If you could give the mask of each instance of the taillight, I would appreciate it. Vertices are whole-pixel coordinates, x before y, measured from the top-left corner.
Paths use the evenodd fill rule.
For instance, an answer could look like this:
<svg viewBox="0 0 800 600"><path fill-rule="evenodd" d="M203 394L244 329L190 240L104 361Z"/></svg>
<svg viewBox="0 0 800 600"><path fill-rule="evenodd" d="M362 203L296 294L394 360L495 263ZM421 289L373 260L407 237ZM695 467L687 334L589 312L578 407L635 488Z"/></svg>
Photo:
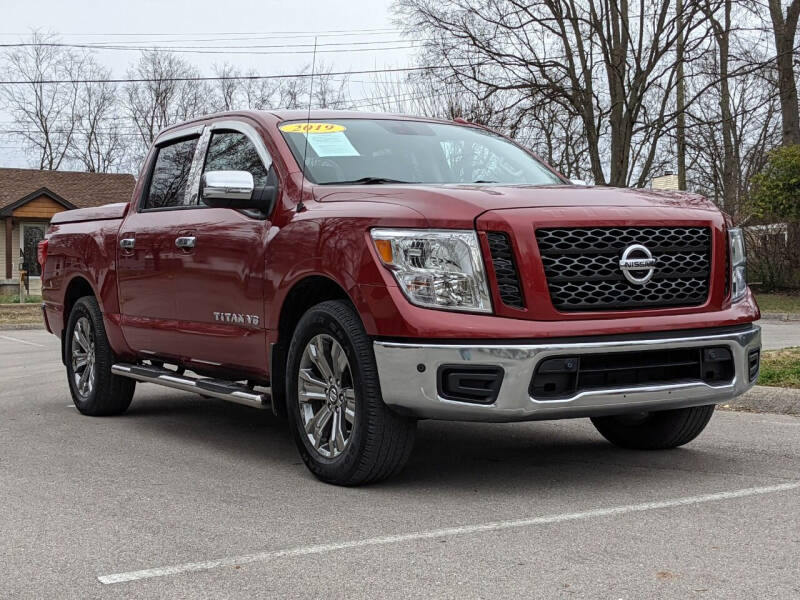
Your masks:
<svg viewBox="0 0 800 600"><path fill-rule="evenodd" d="M48 240L39 241L37 247L37 259L39 264L41 268L41 272L44 274L45 264L47 257Z"/></svg>

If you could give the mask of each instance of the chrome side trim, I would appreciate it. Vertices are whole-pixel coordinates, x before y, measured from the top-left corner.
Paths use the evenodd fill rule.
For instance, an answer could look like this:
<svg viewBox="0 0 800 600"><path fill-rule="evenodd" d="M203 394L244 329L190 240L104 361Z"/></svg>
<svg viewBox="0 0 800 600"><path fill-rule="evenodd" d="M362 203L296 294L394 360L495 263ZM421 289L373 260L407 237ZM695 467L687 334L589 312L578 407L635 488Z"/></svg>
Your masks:
<svg viewBox="0 0 800 600"><path fill-rule="evenodd" d="M184 127L164 133L158 133L153 144L155 146L160 146L167 142L178 139L197 135L202 133L204 126L203 124Z"/></svg>
<svg viewBox="0 0 800 600"><path fill-rule="evenodd" d="M195 393L261 409L271 409L271 395L269 391L262 393L248 388L242 385L223 381L194 378L178 374L162 368L127 364L113 364L110 371L116 375L184 391ZM225 391L203 387L203 382L215 384L219 387L228 387Z"/></svg>
<svg viewBox="0 0 800 600"><path fill-rule="evenodd" d="M198 200L199 196L200 180L211 135L211 131L209 127L204 127L198 140L193 157L184 193L184 200L183 205L187 207L195 206L199 204Z"/></svg>
<svg viewBox="0 0 800 600"><path fill-rule="evenodd" d="M595 416L719 403L744 393L755 383L748 380L748 352L761 346L760 328L754 325L745 330L729 333L680 337L659 337L657 333L648 339L546 344L428 344L374 341L374 349L384 401L397 410L420 417L453 420L490 421L515 421ZM699 381L584 391L570 398L554 400L538 400L529 395L528 388L538 361L554 356L702 347L710 345L726 346L732 351L736 375L731 383L715 386ZM503 382L495 404L482 405L443 399L437 392L437 370L441 364L464 364L500 366L504 371ZM418 370L419 363L425 366L423 373Z"/></svg>

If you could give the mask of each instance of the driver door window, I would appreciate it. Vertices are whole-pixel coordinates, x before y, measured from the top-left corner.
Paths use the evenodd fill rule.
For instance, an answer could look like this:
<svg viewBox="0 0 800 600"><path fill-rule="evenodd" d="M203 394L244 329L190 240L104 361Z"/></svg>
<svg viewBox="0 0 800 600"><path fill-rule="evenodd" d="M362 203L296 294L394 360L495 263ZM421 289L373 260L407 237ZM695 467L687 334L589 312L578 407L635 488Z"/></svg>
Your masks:
<svg viewBox="0 0 800 600"><path fill-rule="evenodd" d="M242 133L235 131L221 131L212 133L208 148L204 171L218 171L223 170L246 171L252 174L255 187L274 185L274 174L273 169L267 170L264 165L253 143Z"/></svg>

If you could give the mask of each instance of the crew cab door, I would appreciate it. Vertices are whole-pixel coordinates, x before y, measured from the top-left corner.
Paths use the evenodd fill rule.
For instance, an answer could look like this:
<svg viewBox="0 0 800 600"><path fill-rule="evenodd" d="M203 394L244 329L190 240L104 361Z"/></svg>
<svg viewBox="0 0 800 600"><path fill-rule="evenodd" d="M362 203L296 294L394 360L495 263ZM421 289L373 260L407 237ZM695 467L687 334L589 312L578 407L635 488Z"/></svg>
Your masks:
<svg viewBox="0 0 800 600"><path fill-rule="evenodd" d="M180 221L193 200L190 196L190 174L203 127L186 128L158 142L145 175L146 179L141 196L128 213L119 231L117 253L117 276L122 330L128 344L135 351L146 354L159 355L169 354L174 346L174 322L176 318L175 285L173 277L177 257L171 231Z"/></svg>
<svg viewBox="0 0 800 600"><path fill-rule="evenodd" d="M269 229L269 222L264 214L254 211L206 207L200 199L197 206L182 213L181 222L170 231L176 251L175 268L172 277L178 324L174 350L191 363L224 370L251 373L256 376L267 374L264 289L266 235ZM212 124L206 152L201 163L201 172L227 170L251 172L256 186L274 185L274 173L268 153L258 134L247 125L236 121L225 121Z"/></svg>
<svg viewBox="0 0 800 600"><path fill-rule="evenodd" d="M257 377L267 374L266 339L264 327L263 283L265 267L263 240L269 225L265 215L228 209L206 207L199 199L199 183L202 170L249 170L257 183L267 181L271 161L263 142L253 128L243 123L228 121L204 128L201 136L193 138L193 145L172 149L173 143L160 145L149 176L151 180L138 209L122 225L119 241L133 238L133 247L118 249L119 289L123 331L130 347L138 352L203 370L214 370Z"/></svg>

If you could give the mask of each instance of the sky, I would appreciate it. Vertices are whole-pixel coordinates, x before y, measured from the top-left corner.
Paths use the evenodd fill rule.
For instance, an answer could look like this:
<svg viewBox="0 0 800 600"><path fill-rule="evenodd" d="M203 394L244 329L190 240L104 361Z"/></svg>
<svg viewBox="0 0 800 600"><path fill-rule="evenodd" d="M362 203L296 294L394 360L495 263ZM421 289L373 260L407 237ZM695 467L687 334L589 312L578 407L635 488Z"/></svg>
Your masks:
<svg viewBox="0 0 800 600"><path fill-rule="evenodd" d="M414 42L403 38L393 21L391 10L394 0L260 0L136 0L4 0L0 22L0 43L19 42L33 29L59 34L65 43L109 44L119 46L177 46L190 51L181 55L209 76L214 64L228 62L245 70L252 68L263 74L298 72L311 61L315 33L319 43L317 58L334 71L405 67L413 63ZM94 52L98 61L111 68L113 76L124 77L129 64L138 58L138 50L103 50ZM29 166L29 160L5 136L0 141L0 166ZM351 77L349 94L355 100L376 95L367 77ZM207 54L209 46L259 45L273 47L228 54ZM5 107L0 104L0 131L11 126ZM219 48L213 52L233 52Z"/></svg>

